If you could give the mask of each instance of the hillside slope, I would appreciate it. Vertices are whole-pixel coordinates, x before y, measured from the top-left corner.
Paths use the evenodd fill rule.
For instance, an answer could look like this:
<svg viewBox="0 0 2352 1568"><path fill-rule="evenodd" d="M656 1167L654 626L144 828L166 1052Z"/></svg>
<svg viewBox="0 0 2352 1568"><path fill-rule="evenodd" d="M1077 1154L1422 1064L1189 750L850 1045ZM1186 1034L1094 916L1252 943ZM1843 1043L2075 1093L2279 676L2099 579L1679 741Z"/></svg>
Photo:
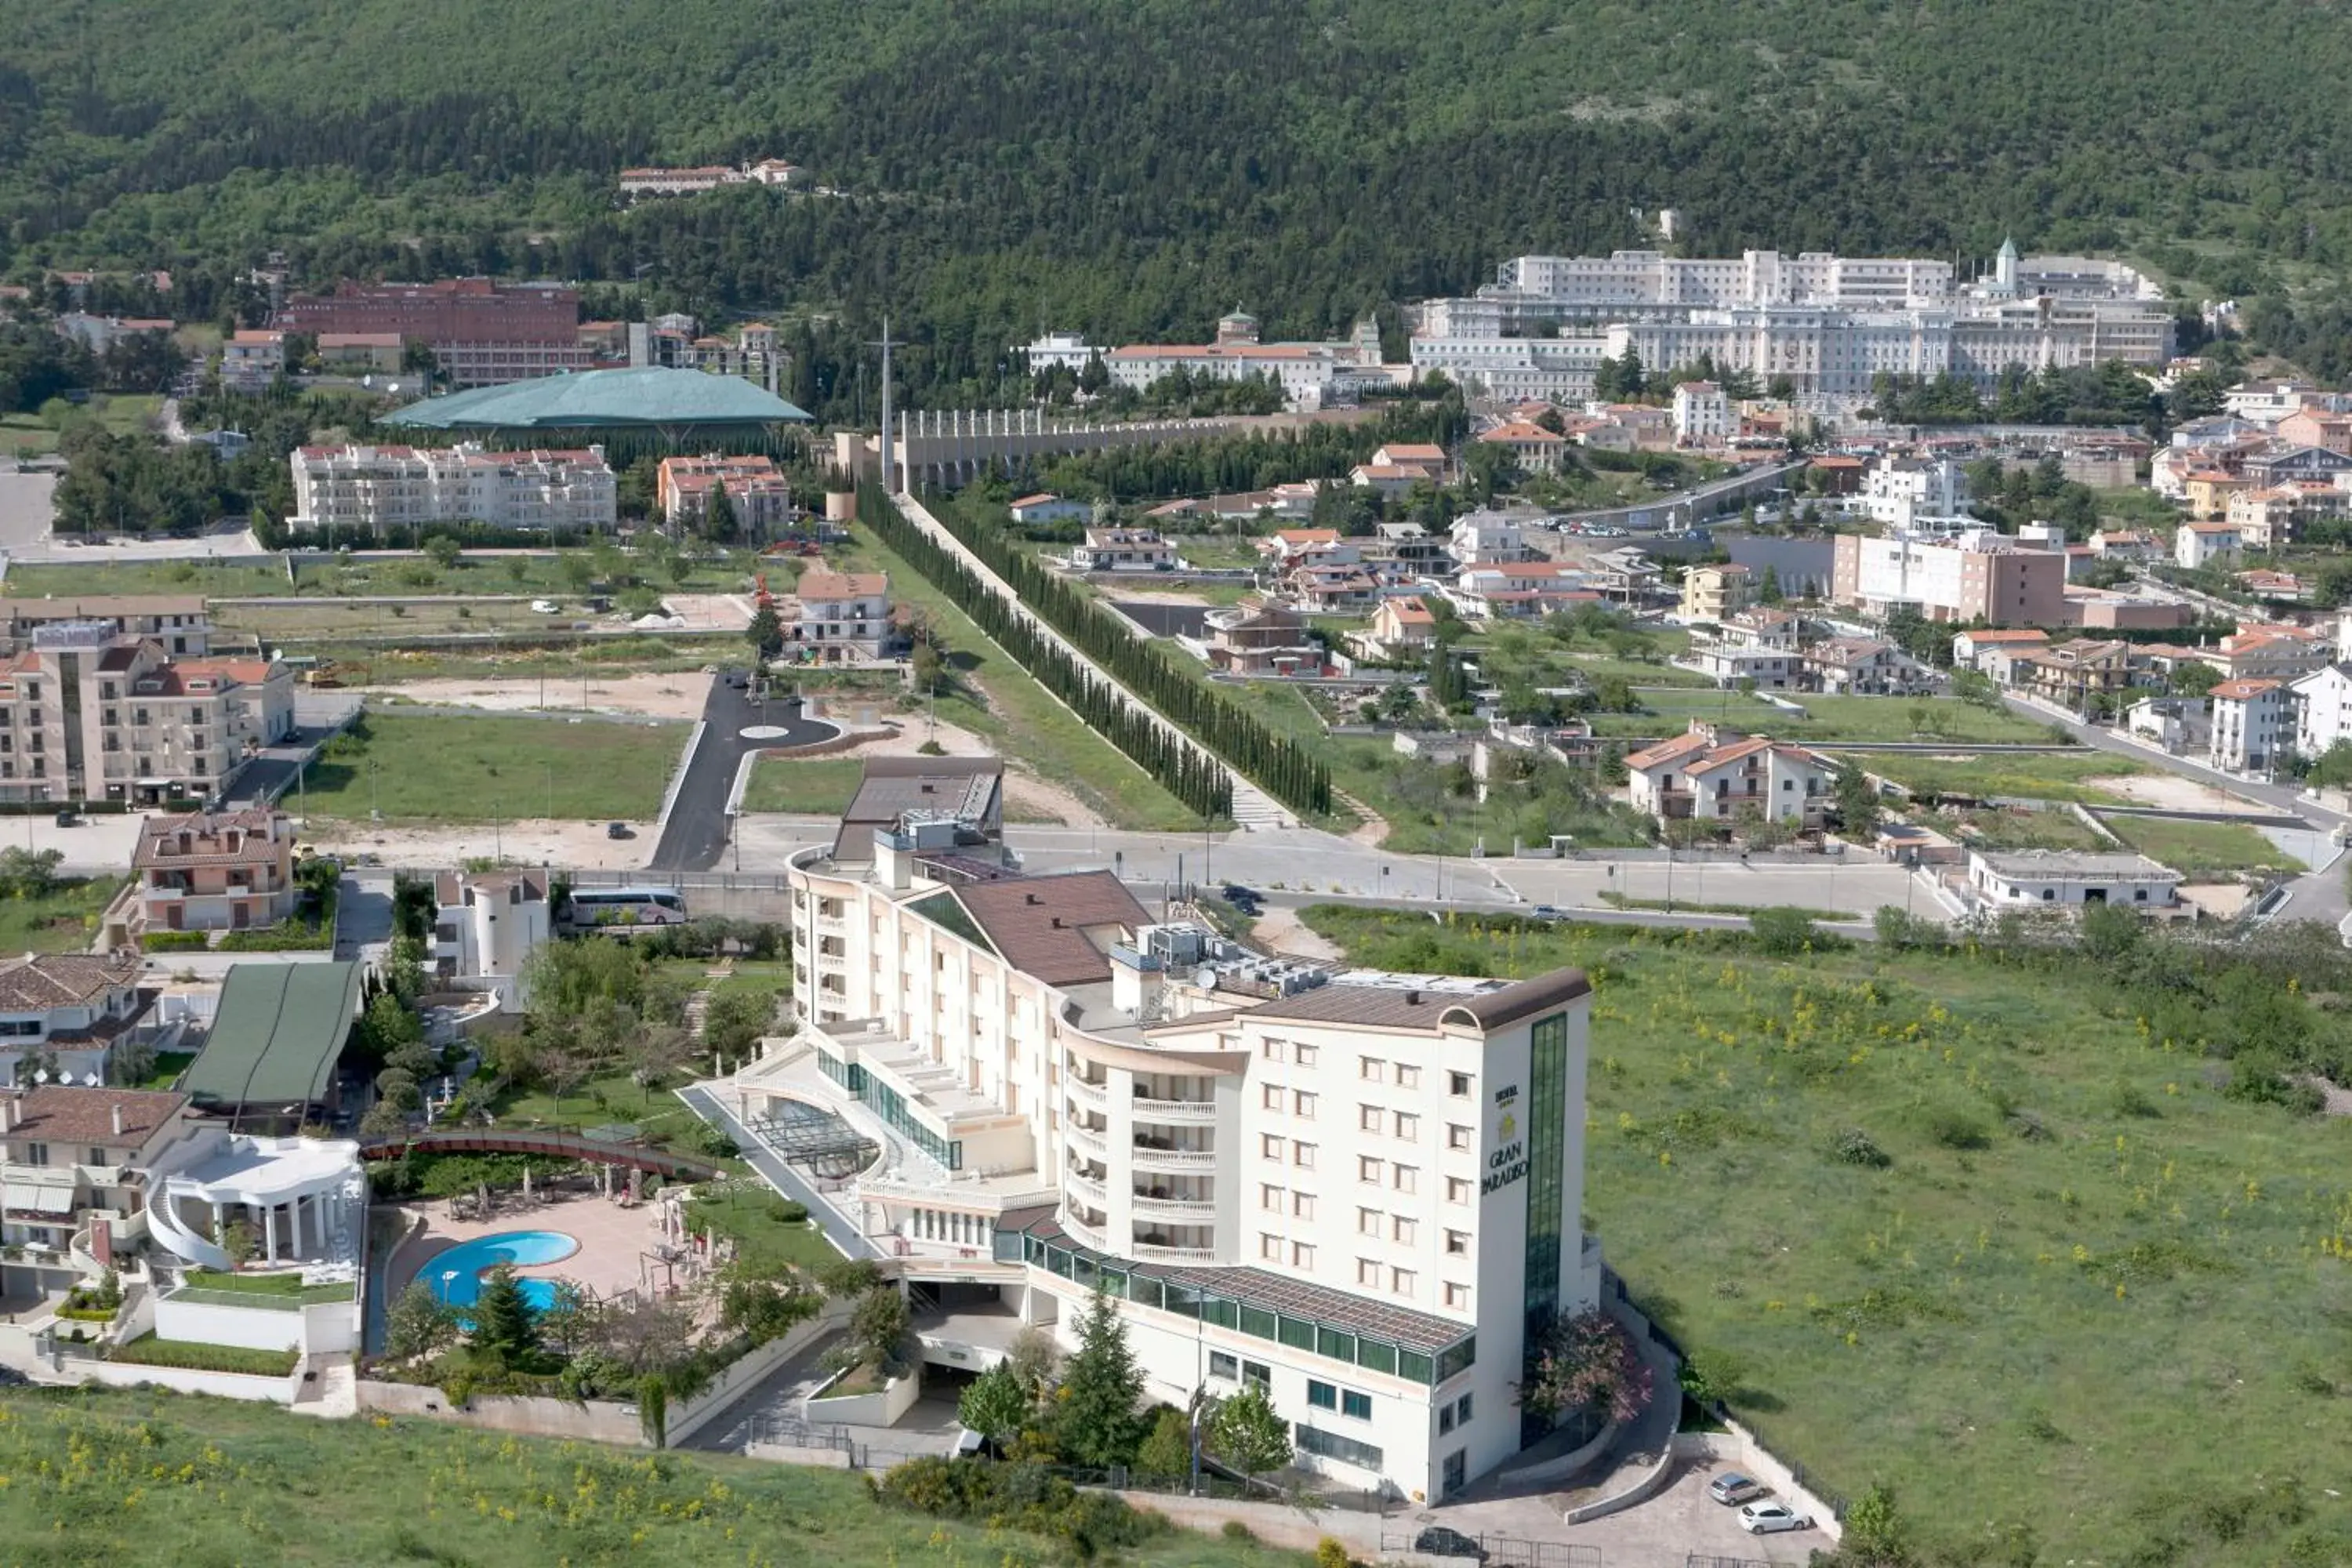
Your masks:
<svg viewBox="0 0 2352 1568"><path fill-rule="evenodd" d="M285 248L302 273L469 268L650 280L670 298L714 310L844 308L858 321L887 306L918 324L948 376L972 374L1048 320L1111 336L1194 331L1243 299L1277 332L1331 330L1371 302L1473 286L1506 254L1636 242L1629 209L1678 206L1698 247L1842 247L1982 258L2010 231L2031 249L2130 249L2220 292L2256 293L2277 281L2248 256L2337 265L2352 253L2352 126L2332 100L2352 61L2352 22L2334 2L2247 0L2190 40L2157 0L1684 0L1671 7L1530 0L910 0L887 8L835 0L522 0L495 7L443 0L190 0L172 7L98 0L0 15L0 269L92 261L203 263ZM616 214L609 183L625 163L770 155L803 163L845 196L786 200L750 191Z"/></svg>

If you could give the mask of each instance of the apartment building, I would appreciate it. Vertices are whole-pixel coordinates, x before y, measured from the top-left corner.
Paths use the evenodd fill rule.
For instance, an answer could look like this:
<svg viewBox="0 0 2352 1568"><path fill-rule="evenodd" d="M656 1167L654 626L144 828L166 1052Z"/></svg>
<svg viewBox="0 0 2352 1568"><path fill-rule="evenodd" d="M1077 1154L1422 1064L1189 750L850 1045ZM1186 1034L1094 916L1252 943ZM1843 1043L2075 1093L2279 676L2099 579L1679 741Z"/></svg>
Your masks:
<svg viewBox="0 0 2352 1568"><path fill-rule="evenodd" d="M239 330L222 344L218 371L223 388L233 392L254 393L264 391L288 370L285 333L277 330Z"/></svg>
<svg viewBox="0 0 2352 1568"><path fill-rule="evenodd" d="M2341 664L2331 664L2290 681L2295 717L2294 752L2303 758L2316 758L2338 742L2352 738L2352 669Z"/></svg>
<svg viewBox="0 0 2352 1568"><path fill-rule="evenodd" d="M449 448L379 446L304 447L289 455L297 506L288 523L296 530L380 536L388 529L469 521L497 528L559 533L612 529L617 519L617 484L600 446L583 449L506 451L465 443Z"/></svg>
<svg viewBox="0 0 2352 1568"><path fill-rule="evenodd" d="M0 661L0 799L72 801L114 800L152 805L172 795L210 795L226 785L252 750L284 738L293 731L293 680L285 667L268 658L173 658L153 639L121 636L106 622L56 622L34 627L28 647Z"/></svg>
<svg viewBox="0 0 2352 1568"><path fill-rule="evenodd" d="M660 510L674 527L700 529L715 491L723 489L740 531L758 540L771 537L789 525L794 515L789 481L772 458L763 455L709 455L662 459L657 471L656 500Z"/></svg>
<svg viewBox="0 0 2352 1568"><path fill-rule="evenodd" d="M14 647L28 645L37 628L59 623L103 624L114 633L156 641L169 656L205 655L209 651L210 628L205 601L202 595L98 595L50 598L0 598L0 639Z"/></svg>
<svg viewBox="0 0 2352 1568"><path fill-rule="evenodd" d="M1087 528L1080 543L1073 548L1068 558L1071 570L1078 572L1146 573L1175 571L1178 562L1176 548L1152 529Z"/></svg>
<svg viewBox="0 0 2352 1568"><path fill-rule="evenodd" d="M1672 408L1673 426L1676 443L1686 446L1717 446L1728 440L1733 434L1730 406L1722 386L1711 381L1681 382L1675 388Z"/></svg>
<svg viewBox="0 0 2352 1568"><path fill-rule="evenodd" d="M1214 342L1204 345L1133 344L1111 350L1104 359L1115 384L1141 392L1176 371L1230 382L1262 376L1278 387L1291 408L1311 410L1352 394L1367 381L1384 381L1376 327L1362 321L1347 342L1262 342L1256 318L1237 310L1219 320Z"/></svg>
<svg viewBox="0 0 2352 1568"><path fill-rule="evenodd" d="M1829 638L1809 647L1803 657L1802 672L1806 685L1823 693L1848 695L1895 695L1924 692L1933 689L1932 673L1892 643L1864 637Z"/></svg>
<svg viewBox="0 0 2352 1568"><path fill-rule="evenodd" d="M1966 479L1958 464L1948 459L1885 458L1874 464L1864 476L1862 493L1864 510L1873 521L1889 529L1910 531L1927 520L1960 517L1969 499Z"/></svg>
<svg viewBox="0 0 2352 1568"><path fill-rule="evenodd" d="M840 573L823 569L804 572L790 602L780 605L787 657L804 662L826 664L882 659L887 654L896 636L889 605L887 576L881 573Z"/></svg>
<svg viewBox="0 0 2352 1568"><path fill-rule="evenodd" d="M145 1012L150 999L137 985L142 962L135 951L121 949L105 956L84 953L25 954L0 961L0 1088L23 1087L37 1071L61 1081L104 1082L111 1078L113 1047Z"/></svg>
<svg viewBox="0 0 2352 1568"><path fill-rule="evenodd" d="M1019 876L977 824L918 809L791 859L802 1032L787 1049L738 1075L735 1089L752 1112L788 1098L825 1110L884 1151L868 1173L826 1202L901 1258L909 1276L964 1280L1063 1338L1098 1290L1116 1300L1152 1397L1175 1404L1256 1384L1290 1425L1301 1464L1349 1485L1432 1500L1454 1492L1517 1453L1533 1435L1512 1397L1530 1333L1598 1299L1600 1248L1580 1234L1588 983L1569 969L1516 984L1352 972L1331 977L1246 952L1198 927L1161 925L1107 871ZM945 763L938 799L952 798L961 781Z"/></svg>
<svg viewBox="0 0 2352 1568"><path fill-rule="evenodd" d="M1767 820L1817 826L1833 798L1836 765L1831 759L1800 746L1696 722L1683 735L1626 757L1630 802L1634 808L1662 822L1693 819L1729 824L1750 812Z"/></svg>
<svg viewBox="0 0 2352 1568"><path fill-rule="evenodd" d="M6 1194L0 1226L10 1260L0 1268L13 1290L21 1283L39 1292L79 1282L82 1273L68 1255L78 1237L89 1237L84 1256L92 1264L111 1261L113 1242L143 1234L147 1171L169 1148L191 1136L184 1095L52 1083L15 1086L0 1097L0 1188Z"/></svg>
<svg viewBox="0 0 2352 1568"><path fill-rule="evenodd" d="M2286 681L2275 679L2235 679L2218 683L2208 693L2212 720L2208 762L2215 768L2233 773L2267 773L2290 762L2296 736L2296 706L2294 690Z"/></svg>
<svg viewBox="0 0 2352 1568"><path fill-rule="evenodd" d="M242 812L153 816L143 823L132 865L138 886L141 926L146 930L238 930L273 925L293 914L300 894L293 877L294 830L286 813L249 809Z"/></svg>
<svg viewBox="0 0 2352 1568"><path fill-rule="evenodd" d="M1880 537L1840 533L1834 542L1832 596L1836 603L1882 616L1897 608L1912 608L1929 620L1953 622L1981 621L1990 626L2053 626L2063 623L2066 558L2062 552L2018 548L2017 542L1984 529L1949 535L1899 533Z"/></svg>
<svg viewBox="0 0 2352 1568"><path fill-rule="evenodd" d="M330 334L395 334L405 343L421 344L430 351L439 373L455 387L497 384L591 368L591 352L578 341L578 291L554 283L498 284L482 277L423 283L342 284L331 294L287 297L275 325L317 337Z"/></svg>
<svg viewBox="0 0 2352 1568"><path fill-rule="evenodd" d="M1754 574L1748 567L1737 563L1708 563L1691 566L1684 574L1678 612L1685 622L1719 623L1748 606L1754 592Z"/></svg>

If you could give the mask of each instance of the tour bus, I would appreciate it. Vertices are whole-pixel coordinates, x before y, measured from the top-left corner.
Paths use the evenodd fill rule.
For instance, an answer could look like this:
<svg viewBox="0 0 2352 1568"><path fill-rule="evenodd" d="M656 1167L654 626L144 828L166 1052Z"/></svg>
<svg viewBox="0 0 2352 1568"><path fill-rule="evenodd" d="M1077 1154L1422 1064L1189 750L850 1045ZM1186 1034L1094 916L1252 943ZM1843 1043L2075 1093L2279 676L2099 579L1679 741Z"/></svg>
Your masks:
<svg viewBox="0 0 2352 1568"><path fill-rule="evenodd" d="M630 929L683 923L688 919L683 896L674 889L643 887L573 889L570 896L567 923L577 931L609 929L625 931Z"/></svg>

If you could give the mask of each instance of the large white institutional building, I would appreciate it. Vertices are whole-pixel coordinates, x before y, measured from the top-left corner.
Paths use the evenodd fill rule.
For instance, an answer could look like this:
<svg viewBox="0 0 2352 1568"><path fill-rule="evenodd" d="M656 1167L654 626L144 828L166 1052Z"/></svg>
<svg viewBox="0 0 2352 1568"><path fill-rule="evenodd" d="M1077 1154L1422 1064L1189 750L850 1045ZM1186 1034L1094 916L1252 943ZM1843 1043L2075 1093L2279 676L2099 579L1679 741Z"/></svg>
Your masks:
<svg viewBox="0 0 2352 1568"><path fill-rule="evenodd" d="M1493 1468L1523 1447L1516 1392L1528 1333L1598 1300L1601 1252L1580 1231L1588 982L1575 970L1517 982L1325 971L1253 954L1197 926L1158 922L1108 871L1021 875L998 844L1000 763L988 759L876 759L835 841L791 860L800 1034L734 1079L746 1120L838 1115L885 1150L834 1202L918 1277L983 1289L1028 1322L1068 1328L1097 1289L1118 1299L1153 1396L1175 1405L1259 1383L1291 1425L1300 1460L1352 1485L1434 1500Z"/></svg>
<svg viewBox="0 0 2352 1568"><path fill-rule="evenodd" d="M448 448L352 445L300 447L289 456L297 507L288 524L298 530L347 529L367 532L446 521L477 521L500 528L565 532L614 527L617 512L617 483L600 447L566 450L499 451L463 443Z"/></svg>
<svg viewBox="0 0 2352 1568"><path fill-rule="evenodd" d="M1472 297L1431 300L1420 307L1411 358L1416 374L1437 369L1497 397L1586 398L1600 360L1634 353L1651 371L1711 359L1720 373L1744 372L1765 383L1785 376L1801 399L1860 399L1879 373L1930 377L1952 373L1987 387L2012 365L2033 371L2117 361L2161 366L2171 354L2171 312L2154 283L2123 263L2069 257L2022 258L2006 242L1987 278L1963 285L1946 261L1751 251L1736 259L1673 258L1655 251L1619 251L1607 258L1520 257L1501 265L1496 280Z"/></svg>

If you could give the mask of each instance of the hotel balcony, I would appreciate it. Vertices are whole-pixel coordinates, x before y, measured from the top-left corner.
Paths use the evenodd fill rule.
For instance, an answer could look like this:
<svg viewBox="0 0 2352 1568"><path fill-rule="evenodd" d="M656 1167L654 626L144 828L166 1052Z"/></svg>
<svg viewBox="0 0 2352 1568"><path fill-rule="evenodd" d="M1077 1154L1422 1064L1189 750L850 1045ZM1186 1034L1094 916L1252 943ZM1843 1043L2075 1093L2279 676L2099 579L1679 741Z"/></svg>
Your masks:
<svg viewBox="0 0 2352 1568"><path fill-rule="evenodd" d="M1073 1172L1066 1173L1064 1183L1065 1190L1069 1194L1082 1199L1091 1205L1097 1212L1106 1212L1108 1207L1108 1193L1102 1183Z"/></svg>
<svg viewBox="0 0 2352 1568"><path fill-rule="evenodd" d="M1137 1171L1192 1171L1215 1168L1218 1157L1214 1150L1191 1147L1157 1147L1139 1141L1131 1145L1130 1166Z"/></svg>
<svg viewBox="0 0 2352 1568"><path fill-rule="evenodd" d="M1132 1100L1131 1110L1135 1118L1166 1123L1185 1124L1211 1124L1215 1121L1216 1110L1213 1100L1164 1100L1138 1096Z"/></svg>
<svg viewBox="0 0 2352 1568"><path fill-rule="evenodd" d="M1153 1197L1138 1191L1131 1195L1132 1209L1139 1221L1150 1217L1178 1222L1213 1221L1217 1215L1213 1200L1202 1197Z"/></svg>
<svg viewBox="0 0 2352 1568"><path fill-rule="evenodd" d="M1075 1104L1099 1111L1107 1111L1108 1101L1105 1085L1072 1076L1064 1080L1071 1100Z"/></svg>
<svg viewBox="0 0 2352 1568"><path fill-rule="evenodd" d="M1069 1145L1073 1148L1100 1160L1108 1160L1108 1145L1101 1133L1086 1128L1074 1121L1066 1124L1064 1130Z"/></svg>

